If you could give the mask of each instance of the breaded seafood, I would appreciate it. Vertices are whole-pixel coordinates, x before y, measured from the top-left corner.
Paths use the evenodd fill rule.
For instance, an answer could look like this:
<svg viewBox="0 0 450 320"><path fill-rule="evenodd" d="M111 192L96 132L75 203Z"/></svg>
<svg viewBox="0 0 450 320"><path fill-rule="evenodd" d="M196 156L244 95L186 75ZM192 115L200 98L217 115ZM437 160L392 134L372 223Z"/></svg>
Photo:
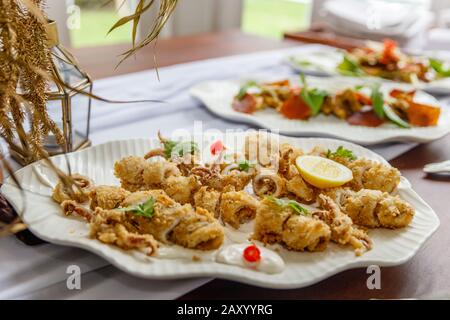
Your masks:
<svg viewBox="0 0 450 320"><path fill-rule="evenodd" d="M97 186L93 188L89 194L90 202L90 207L93 211L97 207L105 209L110 209L117 208L122 202L125 198L130 192L120 187L112 186L100 185L102 186Z"/></svg>
<svg viewBox="0 0 450 320"><path fill-rule="evenodd" d="M68 190L66 186L60 181L53 190L52 197L53 200L58 203L61 203L66 200L73 200L80 203L86 202L88 199L88 195L90 191L93 186L92 180L85 176L78 174L72 174L71 177L75 184L71 186L72 190Z"/></svg>
<svg viewBox="0 0 450 320"><path fill-rule="evenodd" d="M331 240L342 245L349 245L353 247L357 256L362 254L372 248L372 242L366 232L354 225L352 219L341 211L338 205L329 197L322 194L323 195L319 195L319 201L324 211L315 212L315 215L326 223L331 229Z"/></svg>
<svg viewBox="0 0 450 320"><path fill-rule="evenodd" d="M137 229L132 226L128 223L129 214L115 210L107 210L97 207L94 215L90 223L90 237L97 239L103 243L112 244L126 250L135 249L144 249L147 251L147 255L154 255L156 252L158 247L158 243L151 234L142 234L137 232Z"/></svg>
<svg viewBox="0 0 450 320"><path fill-rule="evenodd" d="M226 223L232 226L233 228L238 229L240 225L253 219L254 219L257 210L259 205L259 201L248 193L244 191L230 191L228 192L224 192L220 198L219 211L220 218Z"/></svg>
<svg viewBox="0 0 450 320"><path fill-rule="evenodd" d="M270 244L279 243L292 250L299 251L321 251L325 250L330 239L331 235L330 227L322 221L312 216L307 216L297 213L289 206L281 206L271 199L267 197L261 201L256 214L253 239Z"/></svg>
<svg viewBox="0 0 450 320"><path fill-rule="evenodd" d="M393 229L406 227L410 224L414 216L415 212L414 208L405 201L400 198L378 190L362 189L356 192L347 188L332 189L327 192L339 205L343 212L352 218L355 224L370 228L375 228L380 227Z"/></svg>
<svg viewBox="0 0 450 320"><path fill-rule="evenodd" d="M146 201L150 198L154 198L154 203L153 207L154 213L152 218L136 215L127 211L127 216L131 225L135 225L140 234L151 234L158 240L164 243L173 243L187 248L203 250L209 250L216 249L222 244L224 237L224 233L223 228L217 220L206 210L202 208L195 209L189 204L182 205L176 202L172 199L162 190L152 190L133 193L126 197L122 204L124 208L139 204Z"/></svg>
<svg viewBox="0 0 450 320"><path fill-rule="evenodd" d="M398 169L369 159L359 158L353 160L343 157L332 156L329 158L348 167L353 172L353 180L348 183L347 186L356 191L363 189L368 189L377 190L389 193L395 192L400 181L400 177L401 175Z"/></svg>

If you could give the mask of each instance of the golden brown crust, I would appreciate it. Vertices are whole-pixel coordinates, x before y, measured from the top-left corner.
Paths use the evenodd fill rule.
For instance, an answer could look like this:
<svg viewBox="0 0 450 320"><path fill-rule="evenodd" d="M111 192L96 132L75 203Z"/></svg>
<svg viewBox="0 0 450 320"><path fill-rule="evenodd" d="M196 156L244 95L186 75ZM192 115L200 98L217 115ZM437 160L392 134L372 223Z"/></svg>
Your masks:
<svg viewBox="0 0 450 320"><path fill-rule="evenodd" d="M240 225L253 219L254 219L259 204L258 200L249 194L244 191L230 191L222 194L220 201L220 216L222 220L232 226L233 228L238 229Z"/></svg>
<svg viewBox="0 0 450 320"><path fill-rule="evenodd" d="M264 243L279 243L290 249L298 251L321 251L325 249L330 239L331 232L328 226L317 218L300 215L295 214L290 207L281 207L277 204L269 199L265 198L261 202L256 215L253 238Z"/></svg>
<svg viewBox="0 0 450 320"><path fill-rule="evenodd" d="M125 198L130 192L120 187L111 186L107 186L103 185L104 186L97 186L93 188L89 194L90 202L90 208L94 210L97 206L104 209L113 209L119 207L119 206Z"/></svg>

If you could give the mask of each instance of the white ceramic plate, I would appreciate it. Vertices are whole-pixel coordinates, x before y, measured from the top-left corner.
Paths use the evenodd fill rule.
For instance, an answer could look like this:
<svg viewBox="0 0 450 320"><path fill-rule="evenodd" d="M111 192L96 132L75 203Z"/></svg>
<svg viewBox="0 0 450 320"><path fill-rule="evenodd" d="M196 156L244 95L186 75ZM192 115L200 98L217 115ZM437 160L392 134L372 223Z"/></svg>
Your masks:
<svg viewBox="0 0 450 320"><path fill-rule="evenodd" d="M88 229L87 224L74 218L65 217L61 212L59 206L50 199L51 189L42 183L32 169L33 164L18 171L17 176L25 190L26 204L22 217L36 235L52 243L83 248L104 258L123 271L139 277L157 279L171 279L195 277L213 277L227 279L270 288L298 288L310 285L345 270L375 264L381 266L392 266L401 264L412 258L424 243L439 226L439 219L433 211L412 189L408 181L402 177L398 193L416 209L416 214L411 225L401 230L370 230L370 235L374 243L374 249L357 258L350 248L343 248L331 243L326 251L318 253L309 253L291 252L283 249L280 253L286 264L285 270L281 273L271 275L252 270L210 261L199 261L195 262L190 259L167 259L151 258L147 261L141 260L131 251L125 251L113 246L107 245L87 237ZM142 155L153 146L149 139L135 139L124 141L115 141L66 155L72 170L91 177L98 184L119 184L113 175L113 165L116 160L128 155ZM337 140L314 138L292 138L280 137L281 142L287 142L308 151L318 144L334 150L341 145L354 151L357 156L362 156L387 163L384 159L367 149L350 143ZM8 178L1 191L19 213L23 207L23 199L19 191ZM55 164L65 171L66 165L63 156L52 157ZM243 143L243 134L236 134L233 138L237 145ZM41 167L52 182L57 182L52 172Z"/></svg>
<svg viewBox="0 0 450 320"><path fill-rule="evenodd" d="M338 65L342 61L343 55L343 51L332 48L325 47L321 50L310 52L306 52L287 57L284 61L288 64L297 72L315 76L330 77L330 76L339 77L343 76L336 70ZM446 95L450 94L450 77L432 81L427 83L421 81L415 85L407 84L411 89L420 89L436 95ZM390 83L399 83L397 82L377 77L367 76L363 78L369 81L374 81Z"/></svg>
<svg viewBox="0 0 450 320"><path fill-rule="evenodd" d="M369 127L349 125L348 123L333 116L326 116L321 114L307 121L287 119L274 110L269 108L250 114L241 113L233 110L232 105L233 98L239 90L242 81L227 80L229 81L210 81L199 84L190 89L190 94L200 100L210 111L219 116L234 121L248 123L283 134L297 136L315 136L334 137L358 143L364 145L368 145L391 141L414 142L429 142L441 138L450 132L450 107L442 106L440 119L438 125L434 127L426 127L402 128L390 123L386 123L379 127ZM336 91L343 88L362 84L361 80L348 78L341 78L339 82L334 78L307 77L308 85L332 91ZM420 97L421 101L436 105L440 104L434 97L422 91L417 91L415 97ZM387 95L390 89L394 88L405 89L402 85L382 84L381 89ZM299 83L299 78L292 78L290 83Z"/></svg>

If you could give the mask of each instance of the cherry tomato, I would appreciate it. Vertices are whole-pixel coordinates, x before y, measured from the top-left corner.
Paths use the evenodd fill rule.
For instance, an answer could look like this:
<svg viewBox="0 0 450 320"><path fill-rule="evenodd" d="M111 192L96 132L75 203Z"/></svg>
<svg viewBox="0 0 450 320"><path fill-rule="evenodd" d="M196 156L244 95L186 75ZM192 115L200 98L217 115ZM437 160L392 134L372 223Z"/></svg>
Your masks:
<svg viewBox="0 0 450 320"><path fill-rule="evenodd" d="M211 154L214 155L215 155L221 152L224 148L223 144L221 140L219 140L211 144L210 149Z"/></svg>
<svg viewBox="0 0 450 320"><path fill-rule="evenodd" d="M250 245L244 249L243 256L243 258L247 261L252 263L259 262L261 259L261 254L259 248L255 245Z"/></svg>

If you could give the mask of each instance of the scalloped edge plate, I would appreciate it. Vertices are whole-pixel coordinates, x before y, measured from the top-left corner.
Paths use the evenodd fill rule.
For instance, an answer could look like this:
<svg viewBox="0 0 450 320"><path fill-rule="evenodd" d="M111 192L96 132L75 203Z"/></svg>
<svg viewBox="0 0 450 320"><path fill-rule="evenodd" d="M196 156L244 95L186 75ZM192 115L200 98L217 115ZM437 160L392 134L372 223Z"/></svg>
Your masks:
<svg viewBox="0 0 450 320"><path fill-rule="evenodd" d="M132 251L125 251L87 237L88 229L86 222L63 216L58 205L51 200L51 188L42 183L31 168L41 163L37 162L17 171L16 175L24 188L24 192L27 202L22 201L21 193L9 177L1 188L2 192L16 210L20 213L24 203L28 204L20 217L38 237L55 244L82 248L100 256L127 273L140 277L154 279L175 279L197 277L213 277L231 280L269 288L298 288L308 286L345 270L372 265L387 266L399 265L411 259L439 226L439 219L433 211L412 189L408 181L402 177L398 192L400 196L416 208L416 214L411 225L401 230L369 230L374 243L374 249L357 258L350 248L343 248L331 243L326 251L317 253L281 251L281 255L286 263L286 269L281 273L271 275L249 269L207 261L194 261L183 259L166 259L150 258L146 261L142 260ZM148 139L131 139L133 140L114 141L69 154L67 158L73 171L89 176L98 184L119 184L113 175L113 165L116 160L128 155L142 155L151 148L155 146L156 142ZM286 142L309 151L317 144L333 149L341 145L354 151L357 156L362 156L387 163L383 158L371 151L360 146L339 140L316 138L292 138L280 136L280 142ZM65 170L66 164L64 156L56 156L51 158L60 169ZM238 145L242 144L244 135L238 133L234 138ZM51 181L56 182L56 178L51 171L45 172ZM46 167L40 166L41 170Z"/></svg>

